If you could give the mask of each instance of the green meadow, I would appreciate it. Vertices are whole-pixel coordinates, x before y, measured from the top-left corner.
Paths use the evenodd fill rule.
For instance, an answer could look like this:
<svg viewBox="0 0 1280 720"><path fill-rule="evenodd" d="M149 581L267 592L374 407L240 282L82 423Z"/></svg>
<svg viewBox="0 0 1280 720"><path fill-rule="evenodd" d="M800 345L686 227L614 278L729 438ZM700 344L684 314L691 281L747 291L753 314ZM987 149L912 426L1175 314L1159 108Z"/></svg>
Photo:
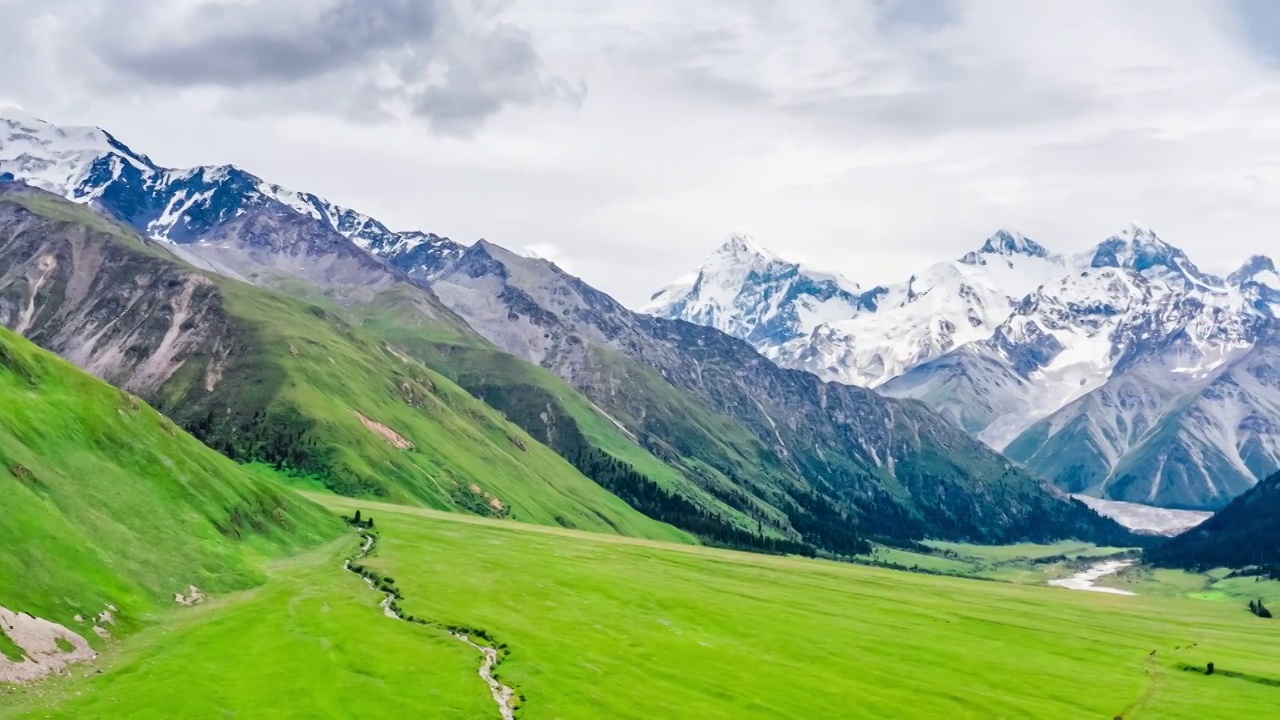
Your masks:
<svg viewBox="0 0 1280 720"><path fill-rule="evenodd" d="M1234 600L1194 599L1172 591L1129 597L898 571L860 565L759 555L537 526L313 494L333 511L373 516L381 540L366 564L397 582L405 612L446 625L481 628L511 650L497 669L500 679L524 697L518 718L685 717L695 718L866 717L1220 718L1268 717L1280 703L1279 654L1280 624L1252 617ZM500 717L478 672L480 654L439 629L388 619L377 606L380 596L340 564L359 544L353 535L301 556L263 563L264 586L219 597L201 607L168 609L154 625L108 648L98 669L0 695L0 717ZM1050 547L982 551L992 560L1067 554ZM1193 669L1210 662L1220 671L1212 677Z"/></svg>

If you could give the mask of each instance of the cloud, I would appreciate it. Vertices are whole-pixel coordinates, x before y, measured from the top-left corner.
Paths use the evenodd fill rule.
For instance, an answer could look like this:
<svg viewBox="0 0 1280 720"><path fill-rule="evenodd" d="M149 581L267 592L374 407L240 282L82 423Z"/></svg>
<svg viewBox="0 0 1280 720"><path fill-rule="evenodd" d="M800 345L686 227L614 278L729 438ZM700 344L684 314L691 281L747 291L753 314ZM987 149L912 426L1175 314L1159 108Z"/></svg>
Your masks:
<svg viewBox="0 0 1280 720"><path fill-rule="evenodd" d="M431 42L440 14L448 9L433 1L391 0L361 1L343 0L311 13L304 5L295 9L301 17L283 18L278 8L259 3L240 8L221 4L200 4L176 19L178 24L195 29L195 33L150 32L157 42L145 47L131 43L107 46L109 62L141 79L170 85L208 84L233 87L295 82L322 76L346 67L367 64L380 53L413 44Z"/></svg>
<svg viewBox="0 0 1280 720"><path fill-rule="evenodd" d="M743 228L766 246L871 285L898 281L934 260L960 256L1000 226L1011 226L1062 252L1085 249L1139 216L1209 270L1227 269L1262 250L1279 221L1280 121L1280 15L1269 0L813 0L656 0L610 3L587 0L427 0L415 3L345 0L0 0L0 62L15 71L0 76L0 94L55 122L102 124L124 141L168 164L235 162L286 186L313 191L402 227L538 250L626 301L637 302L696 265L731 228Z"/></svg>
<svg viewBox="0 0 1280 720"><path fill-rule="evenodd" d="M519 247L514 250L517 254L530 258L545 260L555 264L567 272L573 273L574 269L571 260L560 247L552 243L537 243L537 244Z"/></svg>
<svg viewBox="0 0 1280 720"><path fill-rule="evenodd" d="M546 70L528 33L501 18L501 6L472 0L179 0L168 3L128 0L84 4L77 15L68 0L60 0L59 23L93 52L94 59L116 84L128 86L132 91L214 90L239 110L261 108L274 112L303 109L374 121L404 115L426 119L436 130L465 135L505 108L548 103L581 104L587 90L581 81L571 82Z"/></svg>

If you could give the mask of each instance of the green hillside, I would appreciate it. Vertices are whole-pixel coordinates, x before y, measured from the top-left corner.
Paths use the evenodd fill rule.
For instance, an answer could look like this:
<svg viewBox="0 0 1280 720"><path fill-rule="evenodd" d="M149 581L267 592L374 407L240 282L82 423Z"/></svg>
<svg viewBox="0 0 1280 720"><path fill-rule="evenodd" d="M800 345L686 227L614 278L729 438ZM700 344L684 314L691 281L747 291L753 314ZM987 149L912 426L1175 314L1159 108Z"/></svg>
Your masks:
<svg viewBox="0 0 1280 720"><path fill-rule="evenodd" d="M118 608L112 633L130 632L156 607L173 605L173 595L194 586L215 594L254 585L263 579L251 558L284 554L335 537L342 529L330 513L279 488L268 470L241 467L207 448L137 398L109 386L0 327L0 562L0 606L23 611L75 628L74 616L95 617L109 604Z"/></svg>
<svg viewBox="0 0 1280 720"><path fill-rule="evenodd" d="M1280 579L1280 473L1276 473L1260 482L1201 524L1148 551L1145 556L1152 562L1163 566L1188 568L1243 567L1258 566L1273 577Z"/></svg>
<svg viewBox="0 0 1280 720"><path fill-rule="evenodd" d="M119 386L131 388L213 448L239 461L266 463L339 492L575 528L684 541L690 536L642 515L453 382L327 310L281 293L192 268L164 246L144 240L87 209L35 191L12 191L0 197L0 267L11 267L0 296L17 308L32 307L25 334L48 348L71 356ZM441 322L434 327L449 337L461 330ZM46 275L33 292L29 278L39 272ZM84 338L95 338L96 345L86 350Z"/></svg>
<svg viewBox="0 0 1280 720"><path fill-rule="evenodd" d="M404 611L437 624L481 628L508 649L496 672L522 697L518 718L756 718L801 717L964 718L1229 718L1270 716L1280 695L1280 656L1260 650L1280 642L1280 625L1253 617L1236 603L1164 597L1130 597L917 574L820 561L757 555L517 524L339 498L319 498L345 513L357 508L375 519L381 536L369 566L395 579ZM476 674L480 654L437 628L387 620L377 607L378 595L337 564L344 550L334 547L268 569L274 580L261 590L224 598L220 604L174 615L166 626L132 639L106 659L104 675L80 675L0 697L0 717L75 718L126 714L137 717L500 717L488 689Z"/></svg>
<svg viewBox="0 0 1280 720"><path fill-rule="evenodd" d="M694 518L675 516L671 521L719 541L760 547L751 535L759 533L764 543L788 539L786 516L769 504L753 500L743 492L743 481L736 481L660 434L634 435L619 419L608 415L579 391L545 369L501 351L477 336L444 332L413 309L414 288L402 287L378 295L372 303L339 309L391 347L418 359L445 375L604 484L610 483L610 472L592 472L592 465L582 459L591 452L614 460L640 477L640 481L685 501L704 515ZM714 451L721 454L720 466L737 468L755 484L769 485L771 470L756 463L763 454L754 441L726 418L714 418L691 400L667 388L668 402L654 405L654 411L675 422L673 408L682 409L685 426L673 434L685 441L718 434L734 437L732 443L715 442ZM642 510L659 516L668 508L628 498ZM640 392L632 385L628 392Z"/></svg>
<svg viewBox="0 0 1280 720"><path fill-rule="evenodd" d="M380 496L441 509L458 508L486 515L598 531L679 540L684 534L648 519L582 475L560 457L449 380L349 324L338 315L272 291L217 277L229 315L255 335L237 366L223 371L234 379L206 392L197 368L181 372L160 391L157 405L215 448L245 460L267 460L312 476L340 494Z"/></svg>

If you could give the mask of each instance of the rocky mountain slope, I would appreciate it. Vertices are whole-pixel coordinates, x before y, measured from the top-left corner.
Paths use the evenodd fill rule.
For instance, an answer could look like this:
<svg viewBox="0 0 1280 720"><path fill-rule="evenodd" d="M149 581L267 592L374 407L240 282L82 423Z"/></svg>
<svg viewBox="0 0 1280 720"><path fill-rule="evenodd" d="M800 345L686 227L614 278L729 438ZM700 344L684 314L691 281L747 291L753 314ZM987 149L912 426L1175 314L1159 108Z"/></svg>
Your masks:
<svg viewBox="0 0 1280 720"><path fill-rule="evenodd" d="M1051 492L919 404L885 399L864 389L820 381L809 373L778 368L746 344L713 329L636 314L545 260L522 257L482 240L431 284L442 300L497 346L549 369L573 385L644 442L659 436L677 452L735 478L749 492L738 501L757 505L769 519L768 508L813 507L827 498L877 534L893 537L950 536L992 541L1010 538L1111 531L1081 506Z"/></svg>
<svg viewBox="0 0 1280 720"><path fill-rule="evenodd" d="M19 183L0 184L0 322L115 384L143 396L207 444L238 460L267 462L294 473L313 476L333 490L545 523L668 539L688 539L682 533L645 517L582 475L567 462L444 377L345 320L317 291L316 302L306 302L200 270L183 262L166 244L147 239L91 210ZM435 300L409 285L415 317L429 323ZM432 323L439 336L453 337L457 329Z"/></svg>
<svg viewBox="0 0 1280 720"><path fill-rule="evenodd" d="M341 302L333 311L359 324L410 362L426 362L466 385L591 477L649 515L680 525L713 542L768 550L787 549L800 538L794 529L769 528L723 499L728 491L707 489L706 469L678 467L640 446L571 387L532 366L503 362L499 351L479 337L423 287L425 279L461 255L463 248L440 236L416 231L393 233L377 221L311 195L280 188L233 167L210 167L181 170L162 168L98 128L60 128L20 113L9 113L7 136L0 135L0 170L117 218L196 268L303 296L308 302ZM143 319L166 309L163 295L157 308L136 307ZM532 397L541 397L545 409L531 413L527 401ZM136 172L94 172L94 167L132 167ZM15 308L26 292L26 282L16 289ZM342 483L350 491L360 491L361 484ZM473 371L478 367L490 368L483 377Z"/></svg>
<svg viewBox="0 0 1280 720"><path fill-rule="evenodd" d="M0 108L0 173L68 199L101 208L142 235L178 246L187 261L227 275L259 281L296 275L309 282L367 291L387 285L386 267L393 265L420 273L431 264L461 253L461 248L445 238L417 231L397 233L366 215L333 204L310 193L298 192L267 182L234 165L206 166L184 169L164 168L99 128L56 126L12 108Z"/></svg>
<svg viewBox="0 0 1280 720"><path fill-rule="evenodd" d="M334 312L363 324L385 341L416 325L408 354L454 376L589 475L657 516L717 527L703 536L791 543L837 552L856 552L865 533L905 539L933 535L960 539L995 540L1117 533L1118 527L1037 483L917 404L885 400L872 393L819 382L806 373L780 371L748 346L715 331L630 313L608 297L546 263L533 262L481 241L469 250L426 232L393 233L372 219L307 194L281 189L233 167L172 170L160 167L100 130L58 129L29 117L6 120L9 131L0 152L0 169L79 202L96 206L206 269L311 298L322 292L342 303ZM466 324L499 348L552 371L569 384L558 385L522 370L496 379L478 376L458 361L461 356L499 368ZM799 282L796 295L818 294L837 301L855 291L838 278L821 278L816 289ZM536 411L527 400L534 387L546 392L546 411ZM246 303L236 313L252 315Z"/></svg>
<svg viewBox="0 0 1280 720"><path fill-rule="evenodd" d="M1266 371L1280 311L1280 280L1270 259L1258 256L1224 279L1200 271L1185 254L1146 229L1133 226L1077 256L1059 255L1020 235L1002 230L956 261L940 263L898 285L863 288L841 279L838 292L813 291L833 281L734 237L715 251L694 280L659 291L648 312L718 327L748 341L780 365L808 370L823 378L877 389L884 396L921 399L976 437L1067 489L1116 499L1191 508L1216 508L1280 466L1280 424L1275 381Z"/></svg>

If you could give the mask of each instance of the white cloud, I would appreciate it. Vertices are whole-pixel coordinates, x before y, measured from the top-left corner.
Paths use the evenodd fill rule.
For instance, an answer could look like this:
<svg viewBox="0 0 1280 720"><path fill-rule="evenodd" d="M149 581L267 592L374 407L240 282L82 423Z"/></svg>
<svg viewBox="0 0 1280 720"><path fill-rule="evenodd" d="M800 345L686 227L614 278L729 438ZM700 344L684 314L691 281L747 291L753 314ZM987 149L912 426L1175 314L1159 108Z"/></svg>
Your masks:
<svg viewBox="0 0 1280 720"><path fill-rule="evenodd" d="M526 257L546 260L555 264L563 270L570 273L575 273L571 260L560 247L550 243L539 243L515 248L515 252Z"/></svg>
<svg viewBox="0 0 1280 720"><path fill-rule="evenodd" d="M1065 2L1000 0L816 2L596 3L585 0L518 0L482 4L489 22L527 39L544 74L591 87L583 105L520 102L503 105L467 140L440 134L424 123L393 119L373 127L309 106L304 114L240 114L209 89L159 90L131 82L73 39L85 28L67 12L40 11L40 34L15 21L0 42L7 68L24 68L0 81L0 92L53 121L101 124L158 161L173 164L235 162L283 184L321 193L399 226L426 229L467 241L480 237L514 248L536 248L624 301L635 303L697 263L732 227L745 229L764 244L870 284L893 281L933 260L962 254L999 226L1015 227L1054 249L1074 250L1096 243L1134 217L1142 218L1208 269L1222 270L1274 245L1273 230L1280 220L1280 76L1247 5L1179 0Z"/></svg>

